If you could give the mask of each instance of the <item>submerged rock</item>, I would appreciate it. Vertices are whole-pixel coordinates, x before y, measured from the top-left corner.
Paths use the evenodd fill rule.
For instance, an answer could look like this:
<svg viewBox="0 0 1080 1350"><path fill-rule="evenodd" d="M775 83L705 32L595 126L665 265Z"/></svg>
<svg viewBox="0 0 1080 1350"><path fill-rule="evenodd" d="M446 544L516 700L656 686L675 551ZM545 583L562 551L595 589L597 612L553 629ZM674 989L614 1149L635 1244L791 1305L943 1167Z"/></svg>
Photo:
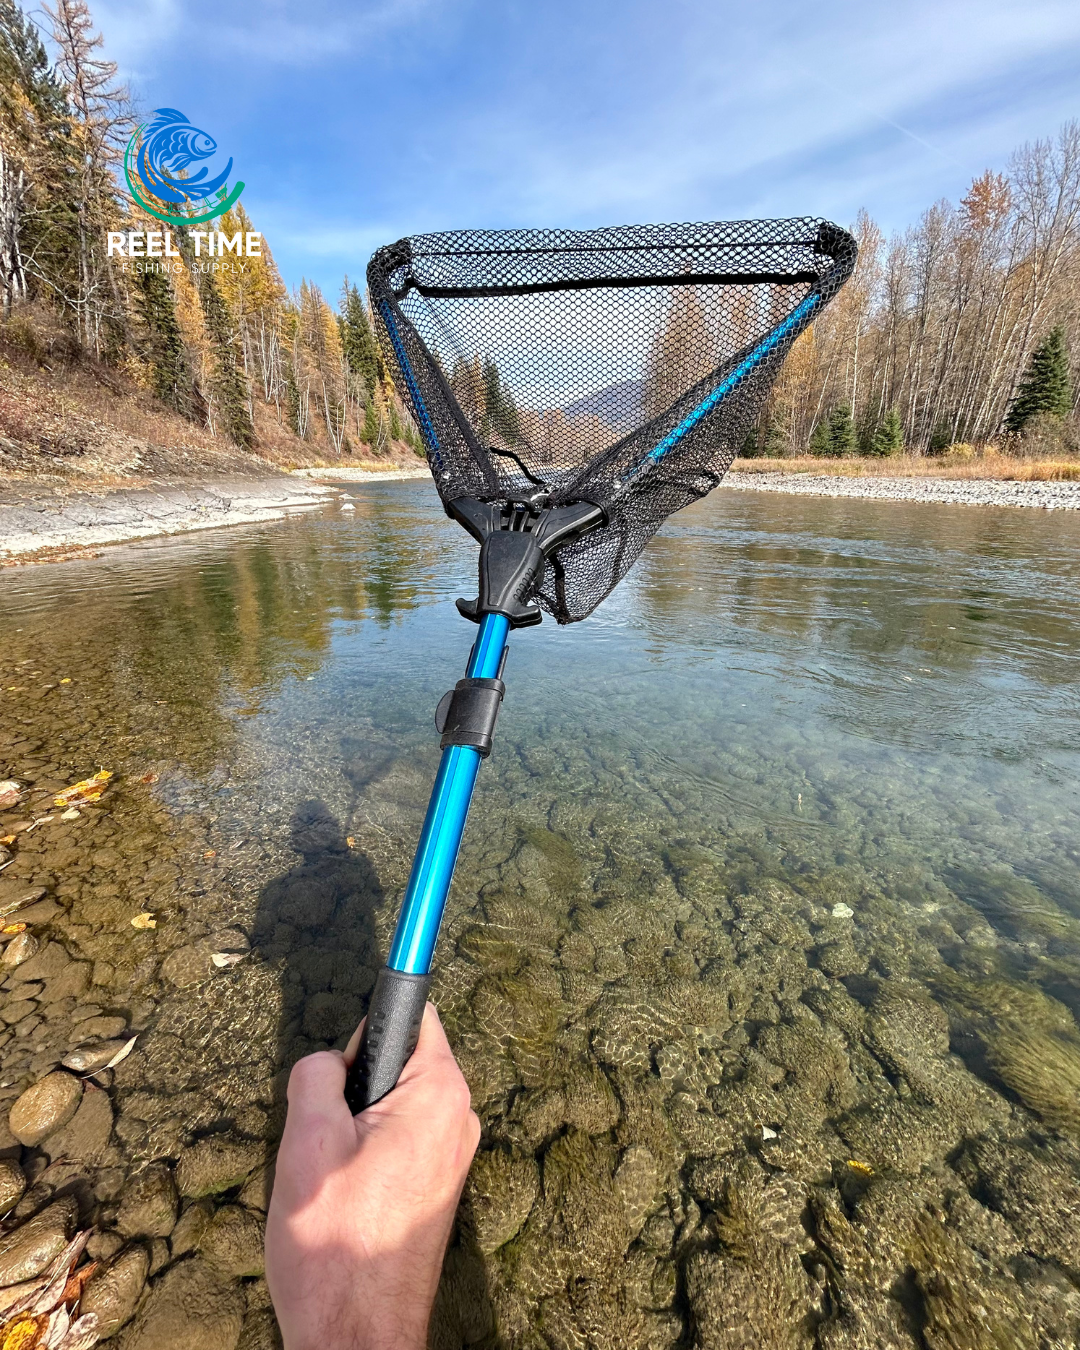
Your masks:
<svg viewBox="0 0 1080 1350"><path fill-rule="evenodd" d="M263 1249L263 1225L253 1213L238 1205L227 1205L217 1210L204 1230L199 1245L201 1254L218 1269L235 1278L263 1275L265 1264Z"/></svg>
<svg viewBox="0 0 1080 1350"><path fill-rule="evenodd" d="M126 1248L113 1260L91 1278L84 1290L80 1305L82 1313L93 1312L99 1317L99 1334L102 1339L109 1339L127 1323L135 1312L147 1280L150 1262L148 1253L143 1246L136 1244Z"/></svg>
<svg viewBox="0 0 1080 1350"><path fill-rule="evenodd" d="M168 1237L176 1224L178 1203L177 1192L171 1169L163 1163L153 1163L135 1176L124 1189L117 1214L116 1225L119 1231L130 1237Z"/></svg>
<svg viewBox="0 0 1080 1350"><path fill-rule="evenodd" d="M67 1196L49 1205L36 1216L0 1238L0 1287L15 1284L41 1274L65 1247L72 1233L77 1216L78 1206L73 1196Z"/></svg>
<svg viewBox="0 0 1080 1350"><path fill-rule="evenodd" d="M477 1243L482 1252L491 1253L512 1239L520 1230L531 1210L539 1191L539 1170L533 1158L495 1149L478 1152L471 1167L467 1188Z"/></svg>
<svg viewBox="0 0 1080 1350"><path fill-rule="evenodd" d="M243 1294L233 1282L202 1260L195 1259L182 1262L170 1268L152 1285L149 1297L124 1337L123 1350L214 1350L235 1350L240 1337L245 1309Z"/></svg>
<svg viewBox="0 0 1080 1350"><path fill-rule="evenodd" d="M14 1159L7 1158L0 1160L0 1217L5 1216L17 1203L27 1188L27 1180L19 1164Z"/></svg>
<svg viewBox="0 0 1080 1350"><path fill-rule="evenodd" d="M265 1146L259 1142L225 1134L215 1134L203 1138L182 1152L176 1167L176 1182L180 1194L190 1199L222 1192L242 1184L265 1158Z"/></svg>
<svg viewBox="0 0 1080 1350"><path fill-rule="evenodd" d="M30 1147L35 1147L74 1117L82 1098L83 1088L79 1080L66 1073L58 1071L49 1074L24 1092L11 1108L8 1119L12 1132L21 1143Z"/></svg>

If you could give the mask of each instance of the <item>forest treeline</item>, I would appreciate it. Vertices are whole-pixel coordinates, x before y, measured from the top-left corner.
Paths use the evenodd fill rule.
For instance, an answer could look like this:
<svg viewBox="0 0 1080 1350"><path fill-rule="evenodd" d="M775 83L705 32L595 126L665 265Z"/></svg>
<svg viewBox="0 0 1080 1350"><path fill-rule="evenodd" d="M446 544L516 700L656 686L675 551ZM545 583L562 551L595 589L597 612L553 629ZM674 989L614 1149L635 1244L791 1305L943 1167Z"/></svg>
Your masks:
<svg viewBox="0 0 1080 1350"><path fill-rule="evenodd" d="M107 231L159 229L118 187L124 147L139 119L114 65L105 58L85 0L45 0L40 28L11 0L0 0L0 305L10 330L24 316L45 313L63 326L81 351L125 372L179 413L242 446L252 446L269 417L323 453L384 452L421 443L378 352L363 291L347 279L329 300L312 281L287 289L264 242L261 257L197 259L184 230L173 236L181 255L168 269L123 267L106 253ZM983 173L957 205L939 201L909 230L888 240L864 212L854 226L861 254L852 280L790 353L756 429L742 448L745 455L933 454L960 443L1058 455L1077 451L1076 374L1069 355L1080 350L1080 124L1070 122L1053 138L1018 149L1004 173ZM513 382L482 354L463 354L447 373L474 423L506 441L540 442L564 435L567 411L515 404ZM707 322L690 297L673 295L671 312L636 397L646 411L670 384L686 388L678 351L698 342L693 325ZM255 229L241 205L214 223L228 235ZM591 415L585 419L600 440L610 439L610 427Z"/></svg>
<svg viewBox="0 0 1080 1350"><path fill-rule="evenodd" d="M854 276L825 313L796 343L775 386L752 449L766 454L891 454L905 447L916 453L937 453L958 442L1056 454L1077 451L1076 371L1069 366L1069 351L1080 356L1080 123L1070 122L1054 138L1028 144L1014 153L1006 173L985 172L956 206L944 200L928 209L917 224L889 240L864 212L855 225L860 255Z"/></svg>
<svg viewBox="0 0 1080 1350"><path fill-rule="evenodd" d="M292 291L285 286L264 239L258 257L197 258L187 230L172 230L181 257L156 263L122 263L107 254L108 231L162 231L162 223L141 211L118 186L123 150L139 119L113 62L106 61L85 0L46 0L42 17L51 53L32 19L11 0L0 0L0 308L10 327L46 316L62 323L82 352L124 372L176 411L247 449L269 413L320 452L384 454L421 444L378 352L362 291L346 277L333 304L308 280ZM230 236L255 228L240 204L211 226Z"/></svg>

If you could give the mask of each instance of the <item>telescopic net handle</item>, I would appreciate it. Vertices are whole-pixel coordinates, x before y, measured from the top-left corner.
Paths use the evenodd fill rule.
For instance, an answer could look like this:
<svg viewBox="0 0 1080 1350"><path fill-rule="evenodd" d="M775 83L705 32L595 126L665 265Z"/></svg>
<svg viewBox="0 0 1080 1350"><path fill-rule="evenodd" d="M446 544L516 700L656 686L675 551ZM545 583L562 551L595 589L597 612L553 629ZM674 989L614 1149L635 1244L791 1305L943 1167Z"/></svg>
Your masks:
<svg viewBox="0 0 1080 1350"><path fill-rule="evenodd" d="M383 967L378 974L356 1057L348 1072L345 1089L346 1102L353 1113L357 1114L387 1095L395 1086L405 1065L416 1048L431 981L431 975L414 975Z"/></svg>

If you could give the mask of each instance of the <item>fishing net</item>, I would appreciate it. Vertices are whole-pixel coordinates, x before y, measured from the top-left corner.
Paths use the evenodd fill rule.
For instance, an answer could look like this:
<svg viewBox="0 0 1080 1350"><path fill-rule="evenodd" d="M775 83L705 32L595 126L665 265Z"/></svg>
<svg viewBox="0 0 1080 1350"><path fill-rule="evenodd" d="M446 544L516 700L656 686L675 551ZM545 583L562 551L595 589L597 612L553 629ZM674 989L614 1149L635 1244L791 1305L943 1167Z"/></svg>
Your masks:
<svg viewBox="0 0 1080 1350"><path fill-rule="evenodd" d="M756 425L766 394L792 344L842 286L854 267L857 245L848 233L824 220L803 219L565 230L464 231L409 237L376 252L368 268L368 283L381 348L424 440L433 477L444 503L467 497L490 503L596 504L604 510L604 524L549 557L533 597L562 624L586 617L618 583L665 518L715 488Z"/></svg>

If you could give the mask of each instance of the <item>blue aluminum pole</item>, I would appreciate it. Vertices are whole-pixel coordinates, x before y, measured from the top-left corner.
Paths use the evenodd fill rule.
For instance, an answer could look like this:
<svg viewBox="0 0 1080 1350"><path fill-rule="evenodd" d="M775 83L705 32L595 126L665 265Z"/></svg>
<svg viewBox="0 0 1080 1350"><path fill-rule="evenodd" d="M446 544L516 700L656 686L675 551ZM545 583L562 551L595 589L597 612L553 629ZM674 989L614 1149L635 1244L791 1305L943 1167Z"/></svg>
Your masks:
<svg viewBox="0 0 1080 1350"><path fill-rule="evenodd" d="M412 975L426 975L430 970L439 929L456 862L481 759L479 751L467 746L452 746L443 750L387 964L390 969ZM509 620L504 614L484 614L465 675L472 678L497 678L509 633Z"/></svg>

